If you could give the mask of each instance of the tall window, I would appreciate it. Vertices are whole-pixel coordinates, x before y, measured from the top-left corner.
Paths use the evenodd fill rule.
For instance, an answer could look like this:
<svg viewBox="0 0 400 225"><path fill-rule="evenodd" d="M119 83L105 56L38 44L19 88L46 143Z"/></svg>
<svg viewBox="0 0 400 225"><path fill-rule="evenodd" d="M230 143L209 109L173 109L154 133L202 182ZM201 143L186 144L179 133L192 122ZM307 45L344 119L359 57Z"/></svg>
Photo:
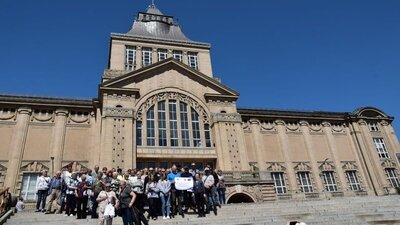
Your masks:
<svg viewBox="0 0 400 225"><path fill-rule="evenodd" d="M136 66L136 47L132 46L126 46L125 59L125 70L130 71L131 71L135 70Z"/></svg>
<svg viewBox="0 0 400 225"><path fill-rule="evenodd" d="M23 176L22 182L22 186L20 195L25 201L32 202L36 201L36 188L37 180L40 174L34 173L25 173Z"/></svg>
<svg viewBox="0 0 400 225"><path fill-rule="evenodd" d="M160 101L162 102L158 102L158 126L159 146L167 146L167 133L166 120L166 116L165 101Z"/></svg>
<svg viewBox="0 0 400 225"><path fill-rule="evenodd" d="M181 62L182 62L183 56L183 55L182 51L180 51L174 50L173 53L173 58Z"/></svg>
<svg viewBox="0 0 400 225"><path fill-rule="evenodd" d="M167 49L158 49L158 61L162 61L166 59L167 59Z"/></svg>
<svg viewBox="0 0 400 225"><path fill-rule="evenodd" d="M193 52L188 52L188 58L189 66L192 67L192 68L197 70L198 68L198 58L197 53Z"/></svg>
<svg viewBox="0 0 400 225"><path fill-rule="evenodd" d="M375 145L376 149L378 152L379 158L384 159L390 158L389 155L389 154L386 148L383 138L373 138L373 141Z"/></svg>
<svg viewBox="0 0 400 225"><path fill-rule="evenodd" d="M277 194L283 194L287 193L287 189L286 184L284 177L284 173L282 172L275 172L271 173L274 183L275 189Z"/></svg>
<svg viewBox="0 0 400 225"><path fill-rule="evenodd" d="M152 64L152 48L144 48L146 47L142 48L142 62L143 66L150 66L148 65Z"/></svg>
<svg viewBox="0 0 400 225"><path fill-rule="evenodd" d="M154 110L154 106L153 106L147 111L146 116L146 125L147 131L146 129L147 137L147 146L155 146L155 119Z"/></svg>
<svg viewBox="0 0 400 225"><path fill-rule="evenodd" d="M185 103L180 103L180 108L181 124L182 142L182 146L186 147L190 146L189 125L188 117L187 104Z"/></svg>
<svg viewBox="0 0 400 225"><path fill-rule="evenodd" d="M170 129L170 145L174 147L179 145L178 140L179 142L178 135L178 128L177 109L177 102L172 100L170 100L169 103L169 111Z"/></svg>
<svg viewBox="0 0 400 225"><path fill-rule="evenodd" d="M397 188L395 187L400 187L400 184L398 178L396 174L395 169L391 168L386 168L388 169L385 169L388 179L392 187Z"/></svg>
<svg viewBox="0 0 400 225"><path fill-rule="evenodd" d="M209 124L205 124L204 127L206 147L211 147L211 141L210 128Z"/></svg>
<svg viewBox="0 0 400 225"><path fill-rule="evenodd" d="M368 124L369 130L373 132L375 131L379 131L379 129L377 123L371 123L373 122L369 123Z"/></svg>
<svg viewBox="0 0 400 225"><path fill-rule="evenodd" d="M144 122L140 126L140 121L138 121L136 126L137 144L144 143L148 146L184 147L212 147L212 143L210 131L210 125L204 121L199 112L193 107L179 98L167 99L157 102L147 110L144 114L146 117ZM140 135L146 139L145 143L141 138Z"/></svg>
<svg viewBox="0 0 400 225"><path fill-rule="evenodd" d="M300 184L300 190L305 193L313 192L313 186L312 186L310 177L309 172L298 172L298 177Z"/></svg>
<svg viewBox="0 0 400 225"><path fill-rule="evenodd" d="M334 173L331 171L324 171L323 174L323 179L325 186L325 190L329 192L334 192L338 191L337 185L335 180Z"/></svg>
<svg viewBox="0 0 400 225"><path fill-rule="evenodd" d="M192 110L191 115L192 124L193 138L193 146L196 147L202 147L201 145L200 128L199 117L196 111Z"/></svg>
<svg viewBox="0 0 400 225"><path fill-rule="evenodd" d="M361 187L359 182L358 179L356 171L346 171L346 173L349 185L351 190L353 191L357 191L361 190Z"/></svg>
<svg viewBox="0 0 400 225"><path fill-rule="evenodd" d="M143 145L142 144L142 122L140 121L136 121L136 144L139 146Z"/></svg>

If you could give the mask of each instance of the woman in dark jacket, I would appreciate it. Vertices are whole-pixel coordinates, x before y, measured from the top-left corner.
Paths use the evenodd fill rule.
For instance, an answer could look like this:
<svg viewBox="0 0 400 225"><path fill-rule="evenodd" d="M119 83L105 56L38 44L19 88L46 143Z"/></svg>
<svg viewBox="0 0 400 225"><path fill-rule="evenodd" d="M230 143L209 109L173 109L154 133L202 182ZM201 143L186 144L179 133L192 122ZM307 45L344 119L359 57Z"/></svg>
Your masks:
<svg viewBox="0 0 400 225"><path fill-rule="evenodd" d="M75 192L77 208L77 219L85 219L87 215L87 205L88 201L87 190L91 189L91 186L89 182L87 181L86 180L86 176L84 173L81 177L81 180L77 185Z"/></svg>
<svg viewBox="0 0 400 225"><path fill-rule="evenodd" d="M205 202L205 189L203 181L200 178L200 174L196 172L195 179L193 190L195 195L195 199L197 207L198 217L205 217L205 212L204 208Z"/></svg>
<svg viewBox="0 0 400 225"><path fill-rule="evenodd" d="M132 191L130 186L127 186L126 181L124 180L119 182L119 186L120 190L119 195L119 202L120 202L119 206L121 211L121 215L123 222L124 225L133 225L134 219L133 210L132 212L132 207L134 203L136 198L136 194Z"/></svg>

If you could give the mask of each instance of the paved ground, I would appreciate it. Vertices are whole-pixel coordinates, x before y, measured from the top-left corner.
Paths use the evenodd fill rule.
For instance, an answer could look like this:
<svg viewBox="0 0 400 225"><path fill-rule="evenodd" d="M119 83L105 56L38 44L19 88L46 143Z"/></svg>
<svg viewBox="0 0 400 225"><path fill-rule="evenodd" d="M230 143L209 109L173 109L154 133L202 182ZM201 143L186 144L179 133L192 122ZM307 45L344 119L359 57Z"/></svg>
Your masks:
<svg viewBox="0 0 400 225"><path fill-rule="evenodd" d="M351 225L382 224L400 224L400 196L370 197L338 198L328 200L287 201L282 201L257 204L234 204L222 206L218 212L218 216L211 214L204 218L197 218L197 215L188 215L184 218L180 217L169 220L164 220L161 218L156 221L150 221L151 225L165 224L174 225L198 225L202 224L215 225L284 225L290 220L300 220L309 224ZM27 210L12 217L6 224L11 225L79 225L87 224L92 225L97 224L97 220L90 219L82 220L77 220L73 217L66 217L63 215L45 215L41 213L35 213L31 210ZM114 218L114 225L122 225L122 221L120 217Z"/></svg>

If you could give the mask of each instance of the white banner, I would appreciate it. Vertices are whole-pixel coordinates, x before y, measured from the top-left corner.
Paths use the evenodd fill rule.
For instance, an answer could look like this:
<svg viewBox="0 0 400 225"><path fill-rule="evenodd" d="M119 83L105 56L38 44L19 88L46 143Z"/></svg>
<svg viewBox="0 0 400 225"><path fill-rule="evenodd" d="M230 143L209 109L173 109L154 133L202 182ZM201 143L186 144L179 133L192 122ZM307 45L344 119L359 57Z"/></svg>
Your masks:
<svg viewBox="0 0 400 225"><path fill-rule="evenodd" d="M191 177L175 177L175 188L178 190L192 190L193 188L193 178Z"/></svg>

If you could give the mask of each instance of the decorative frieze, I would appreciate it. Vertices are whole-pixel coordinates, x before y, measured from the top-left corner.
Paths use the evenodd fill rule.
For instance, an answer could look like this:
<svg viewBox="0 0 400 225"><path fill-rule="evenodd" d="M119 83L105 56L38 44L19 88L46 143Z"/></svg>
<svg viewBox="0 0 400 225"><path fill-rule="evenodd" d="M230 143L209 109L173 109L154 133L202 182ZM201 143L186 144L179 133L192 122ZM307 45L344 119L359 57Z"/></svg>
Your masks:
<svg viewBox="0 0 400 225"><path fill-rule="evenodd" d="M133 109L123 108L104 108L103 111L103 117L118 117L129 118L133 118L134 116L134 111Z"/></svg>
<svg viewBox="0 0 400 225"><path fill-rule="evenodd" d="M212 116L213 123L222 122L235 122L240 123L242 122L241 115L238 113L213 113Z"/></svg>
<svg viewBox="0 0 400 225"><path fill-rule="evenodd" d="M381 162L381 166L384 168L397 168L397 165L395 161L391 159L387 159Z"/></svg>
<svg viewBox="0 0 400 225"><path fill-rule="evenodd" d="M22 172L41 172L43 170L49 170L49 167L43 162L36 161L32 161L30 162L22 162L22 164L20 170Z"/></svg>
<svg viewBox="0 0 400 225"><path fill-rule="evenodd" d="M295 165L294 168L295 171L311 171L311 167L308 162L294 162Z"/></svg>
<svg viewBox="0 0 400 225"><path fill-rule="evenodd" d="M342 167L344 171L354 170L358 170L358 168L355 161L342 161L341 164L342 162Z"/></svg>
<svg viewBox="0 0 400 225"><path fill-rule="evenodd" d="M16 117L17 113L15 109L1 108L0 109L0 121L15 121L16 119Z"/></svg>

